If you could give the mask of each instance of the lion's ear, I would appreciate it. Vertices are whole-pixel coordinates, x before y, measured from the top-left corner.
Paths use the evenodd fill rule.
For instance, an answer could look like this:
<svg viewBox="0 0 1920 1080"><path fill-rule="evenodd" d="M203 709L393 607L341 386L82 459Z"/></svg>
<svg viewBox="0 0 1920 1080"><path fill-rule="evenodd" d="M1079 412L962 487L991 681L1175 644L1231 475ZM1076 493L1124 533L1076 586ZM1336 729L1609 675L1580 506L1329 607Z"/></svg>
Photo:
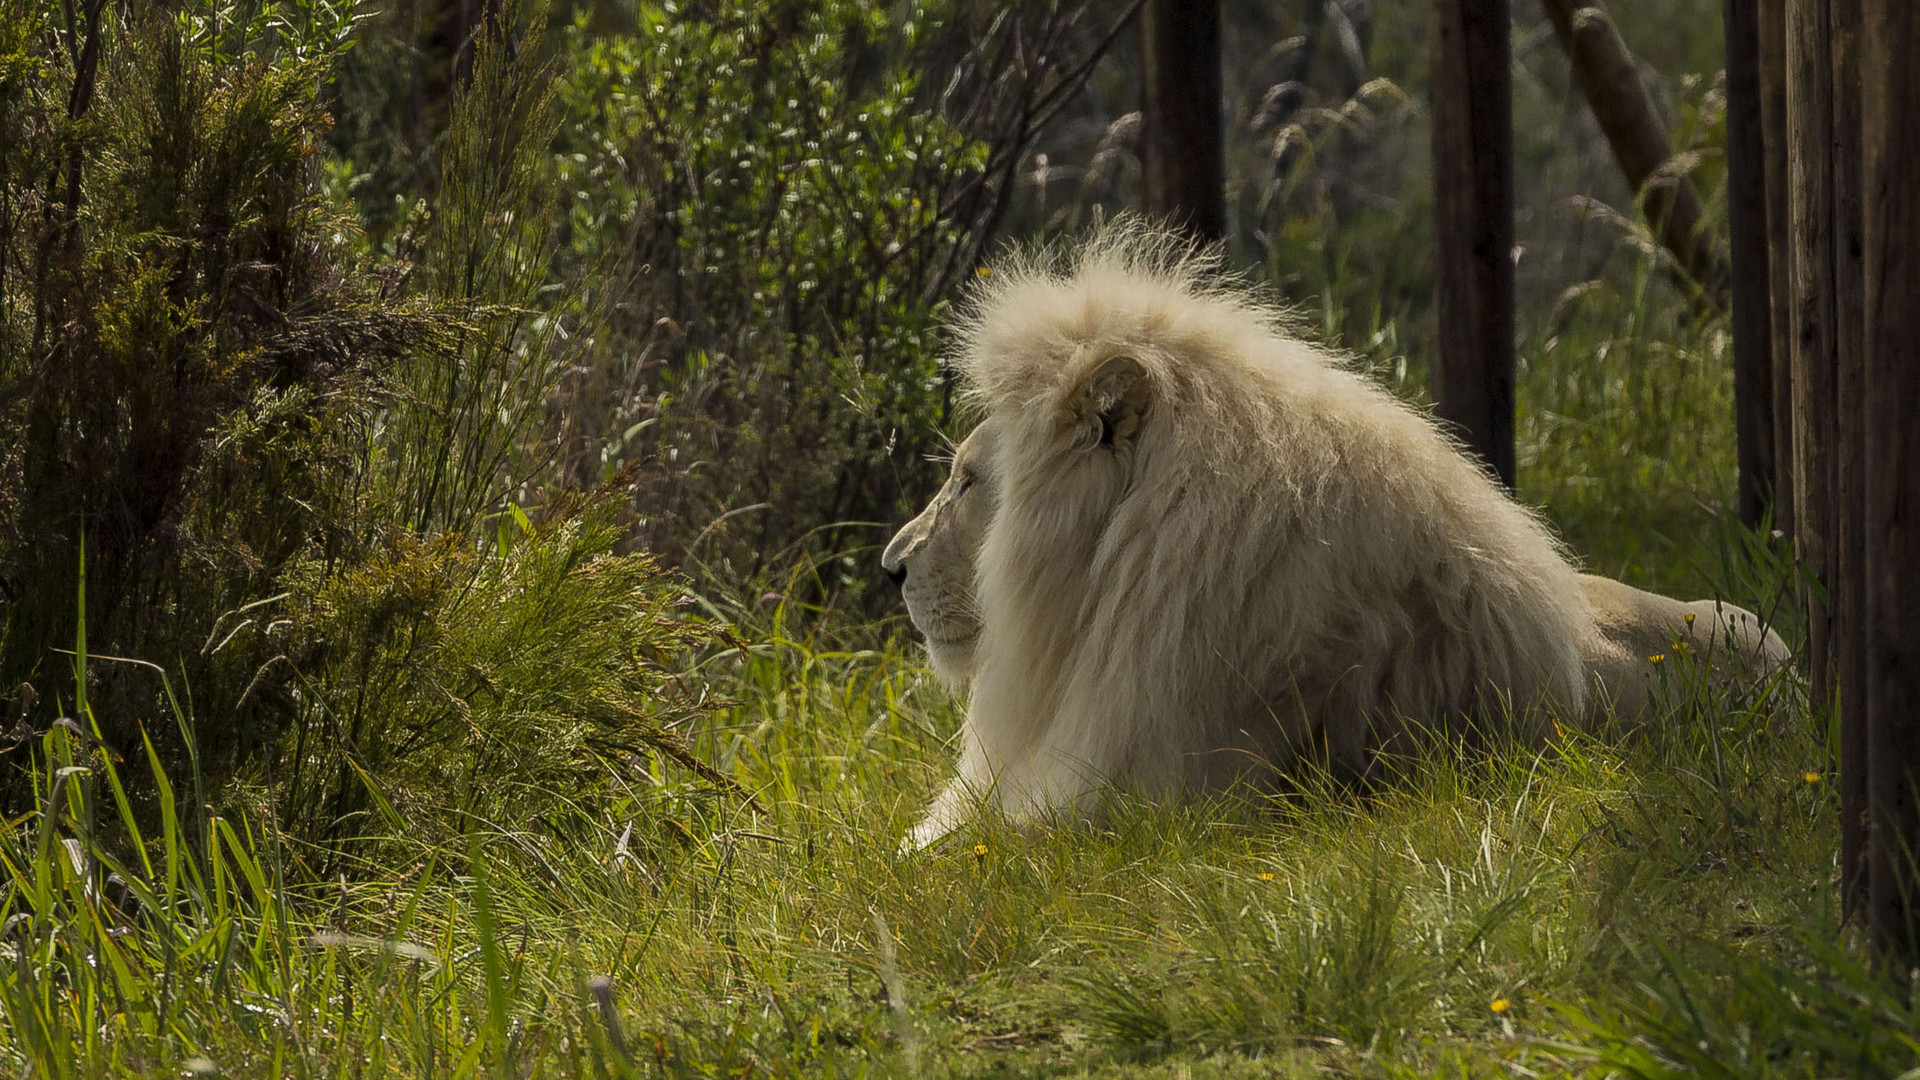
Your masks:
<svg viewBox="0 0 1920 1080"><path fill-rule="evenodd" d="M1084 451L1102 446L1115 447L1128 445L1136 436L1151 404L1151 383L1144 366L1134 357L1119 355L1103 360L1085 380L1072 400L1073 448Z"/></svg>

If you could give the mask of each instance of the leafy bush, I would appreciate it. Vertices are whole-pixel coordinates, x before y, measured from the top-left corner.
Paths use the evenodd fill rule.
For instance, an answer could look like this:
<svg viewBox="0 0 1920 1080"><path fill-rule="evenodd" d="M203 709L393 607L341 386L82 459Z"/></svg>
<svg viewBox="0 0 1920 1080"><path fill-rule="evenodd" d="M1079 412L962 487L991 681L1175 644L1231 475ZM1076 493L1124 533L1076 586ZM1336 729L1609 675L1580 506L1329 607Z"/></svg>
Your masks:
<svg viewBox="0 0 1920 1080"><path fill-rule="evenodd" d="M708 563L735 580L766 569L782 573L795 556L837 552L876 541L938 482L930 462L952 420L952 384L938 364L940 305L974 269L999 220L1020 153L1103 50L1094 3L1006 6L958 0L829 0L781 5L641 4L631 34L594 35L583 16L561 36L565 122L559 140L568 244L561 276L594 282L610 321L560 395L563 476L582 483L638 462L639 542L673 560ZM871 564L828 575L827 588L868 583Z"/></svg>
<svg viewBox="0 0 1920 1080"><path fill-rule="evenodd" d="M815 525L889 519L926 478L922 464L947 414L947 384L936 364L935 298L958 276L962 228L944 212L955 178L979 169L985 150L917 101L916 74L904 61L931 15L926 3L890 25L892 3L863 1L757 10L644 9L635 35L595 38L576 22L563 38L565 122L562 145L574 274L607 265L629 268L609 298L615 316L590 365L567 386L568 471L579 479L641 461L642 543L678 555L717 555L749 571ZM691 550L708 525L730 510L741 515L709 534L713 549ZM881 52L891 31L901 38L892 54Z"/></svg>

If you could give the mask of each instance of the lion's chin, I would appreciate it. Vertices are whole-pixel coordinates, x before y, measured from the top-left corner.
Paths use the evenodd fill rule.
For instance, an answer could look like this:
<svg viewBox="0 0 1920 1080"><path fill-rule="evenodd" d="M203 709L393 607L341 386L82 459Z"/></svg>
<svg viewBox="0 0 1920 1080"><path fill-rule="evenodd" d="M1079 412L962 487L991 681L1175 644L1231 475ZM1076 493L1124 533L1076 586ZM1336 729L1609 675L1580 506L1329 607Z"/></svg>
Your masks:
<svg viewBox="0 0 1920 1080"><path fill-rule="evenodd" d="M976 654L978 634L966 637L946 639L928 637L926 642L931 665L936 673L943 679L956 684L970 681L977 669Z"/></svg>

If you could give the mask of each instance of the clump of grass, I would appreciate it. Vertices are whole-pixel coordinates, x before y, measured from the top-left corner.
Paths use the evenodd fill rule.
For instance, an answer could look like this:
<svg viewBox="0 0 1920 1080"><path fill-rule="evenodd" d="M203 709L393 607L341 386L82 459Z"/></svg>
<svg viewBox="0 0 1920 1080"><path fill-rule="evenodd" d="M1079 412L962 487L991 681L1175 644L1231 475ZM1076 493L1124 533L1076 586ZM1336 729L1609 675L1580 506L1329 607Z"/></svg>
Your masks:
<svg viewBox="0 0 1920 1080"><path fill-rule="evenodd" d="M510 927L494 919L486 845L476 838L462 886L432 859L379 898L380 933L356 932L362 897L342 882L331 888L301 873L269 823L179 803L151 746L144 766L127 772L77 723L57 728L39 743L35 810L0 830L0 918L7 930L0 954L10 971L0 990L0 1061L23 1074L67 1077L143 1075L330 1075L351 1063L377 1074L474 1076L514 1073L529 1061L571 1059L580 1071L619 1065L566 994L559 1001L524 955L508 955ZM160 826L145 833L128 791L134 780L158 793Z"/></svg>
<svg viewBox="0 0 1920 1080"><path fill-rule="evenodd" d="M628 785L655 783L662 761L725 788L726 777L686 751L682 728L712 711L717 701L704 680L684 672L682 657L714 640L710 631L685 617L684 585L646 556L614 553L623 534L622 490L617 487L559 498L532 517L518 510L500 516L494 542L478 550L451 537L419 539L401 535L385 555L332 574L317 566L294 578L288 613L292 640L313 644L291 662L299 674L289 701L296 718L277 759L244 778L257 805L273 807L284 827L303 839L355 857L366 854L350 842L369 838L430 848L461 838L478 821L513 830L560 836L592 825L607 800L621 801Z"/></svg>
<svg viewBox="0 0 1920 1080"><path fill-rule="evenodd" d="M1573 291L1527 341L1520 383L1519 443L1523 497L1541 506L1594 571L1667 592L1696 592L1711 582L1690 561L1718 534L1732 504L1735 476L1730 338L1723 317L1688 318L1685 311L1657 301L1656 263L1621 259L1628 264Z"/></svg>
<svg viewBox="0 0 1920 1080"><path fill-rule="evenodd" d="M1830 911L1793 931L1787 950L1758 954L1724 944L1684 955L1665 947L1639 958L1651 970L1636 992L1610 1001L1561 1008L1570 1030L1569 1037L1546 1043L1568 1061L1620 1076L1656 1080L1673 1077L1762 1078L1834 1074L1891 1079L1910 1075L1920 1060L1920 1013L1911 987L1893 973L1875 969L1847 944Z"/></svg>

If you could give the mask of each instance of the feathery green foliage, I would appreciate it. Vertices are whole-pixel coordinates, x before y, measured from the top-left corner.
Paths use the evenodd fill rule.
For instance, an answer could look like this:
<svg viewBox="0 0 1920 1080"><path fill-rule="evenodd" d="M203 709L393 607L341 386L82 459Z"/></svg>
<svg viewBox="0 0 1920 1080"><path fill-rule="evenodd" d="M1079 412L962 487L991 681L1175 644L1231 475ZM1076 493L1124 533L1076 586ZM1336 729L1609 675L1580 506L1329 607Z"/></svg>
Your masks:
<svg viewBox="0 0 1920 1080"><path fill-rule="evenodd" d="M58 680L62 664L50 649L72 639L75 552L84 538L93 565L88 617L98 651L160 660L183 671L196 688L231 706L262 655L210 662L200 644L217 615L274 592L279 571L297 556L338 557L351 547L355 440L382 374L399 356L441 347L462 321L430 304L385 296L357 278L341 238L353 227L316 197L310 179L326 115L314 92L345 33L330 5L311 5L313 18L237 25L213 9L92 4L68 5L69 22L44 5L11 5L0 12L6 56L0 117L0 425L17 434L0 452L0 684L11 699L23 680ZM157 696L145 674L115 671L95 686L107 739L125 752L138 748L137 725ZM203 741L210 760L238 753L249 718L240 717ZM181 748L163 734L163 755L175 760Z"/></svg>
<svg viewBox="0 0 1920 1080"><path fill-rule="evenodd" d="M614 551L627 534L623 489L535 496L519 486L547 462L546 400L582 307L550 281L555 244L539 201L557 115L548 73L504 44L519 12L510 7L479 42L471 85L453 107L442 183L394 254L371 250L350 217L323 194L318 154L328 121L319 87L351 39L351 5L87 7L70 27L27 7L0 12L0 37L12 45L0 129L9 137L0 269L0 419L23 433L0 457L0 687L27 730L46 727L67 700L61 649L87 624L95 652L144 662L92 666L73 695L91 700L107 748L130 760L149 744L175 778L211 776L208 798L258 814L319 848L316 866L401 839L430 845L464 833L473 821L538 821L551 830L607 796L606 774L653 767L656 754L699 768L665 726L702 713L700 684L681 679L681 654L707 638L675 609L681 587L645 557ZM172 724L158 669L176 678L190 707ZM9 765L0 783L24 807L28 775ZM91 581L75 605L77 554L84 543Z"/></svg>
<svg viewBox="0 0 1920 1080"><path fill-rule="evenodd" d="M471 79L454 98L440 152L440 178L432 198L422 202L416 228L396 244L407 288L483 317L444 354L416 353L394 373L394 406L385 413L378 439L386 479L401 523L418 532L469 533L485 510L522 495L521 488L546 462L546 396L572 359L567 327L580 319L579 299L587 282L557 283L553 280L552 161L549 149L560 119L550 69L538 61L545 5L511 3L485 24L475 45Z"/></svg>
<svg viewBox="0 0 1920 1080"><path fill-rule="evenodd" d="M714 778L668 729L711 711L706 686L680 672L680 656L710 640L710 634L679 616L680 590L645 556L613 553L624 531L617 489L548 506L537 526L525 514L502 515L496 548L477 552L452 537L398 538L391 549L341 573L310 565L293 575L290 637L310 643L311 653L297 659L298 716L278 759L279 792L264 791L270 773L251 780L266 805L278 805L284 828L315 841L379 837L403 847L448 843L478 822L564 835L579 829L579 815L598 812L614 776L652 776L657 754Z"/></svg>

